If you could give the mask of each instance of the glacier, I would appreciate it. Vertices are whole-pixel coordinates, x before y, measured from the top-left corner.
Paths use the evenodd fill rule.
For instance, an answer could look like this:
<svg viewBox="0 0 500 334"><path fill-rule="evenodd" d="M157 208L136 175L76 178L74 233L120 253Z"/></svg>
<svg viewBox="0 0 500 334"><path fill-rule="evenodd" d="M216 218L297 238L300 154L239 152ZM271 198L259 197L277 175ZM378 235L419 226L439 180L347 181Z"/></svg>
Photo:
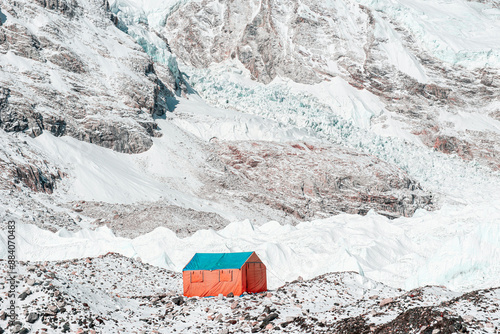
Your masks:
<svg viewBox="0 0 500 334"><path fill-rule="evenodd" d="M372 212L365 216L343 214L326 219L300 223L294 226L270 222L260 226L254 226L248 221L233 222L221 230L200 230L188 237L180 238L171 230L161 227L134 239L117 237L106 227L76 232L61 231L54 233L42 230L32 225L18 225L19 260L42 261L57 261L103 255L109 252L116 252L129 257L137 257L149 264L180 272L195 252L234 252L255 250L269 269L269 288L276 288L301 276L309 279L328 272L355 271L366 277L391 286L408 290L426 285L443 285L455 291L468 291L500 285L500 267L497 260L500 255L498 211L500 207L500 200L497 195L494 200L480 207L480 213L472 211L469 206L448 205L435 213L419 212L412 218L400 218L392 220ZM0 257L4 259L7 255L6 242L0 243ZM7 236L5 231L0 231L0 239L5 241Z"/></svg>
<svg viewBox="0 0 500 334"><path fill-rule="evenodd" d="M308 332L398 331L420 333L446 328L473 333L495 333L500 327L500 149L500 76L500 8L495 0L160 0L109 0L6 1L0 12L0 62L3 66L0 104L0 269L6 274L9 255L6 221L15 220L20 319L26 331L80 332L248 332L272 330L291 333ZM262 294L183 299L182 295L182 269L195 252L234 252L255 251L267 266L268 291ZM137 134L140 130L148 144L132 151L107 142ZM14 126L28 117L39 132L6 129L4 116ZM74 121L86 126L88 138L63 131ZM81 77L71 73L75 66L63 63L70 58L89 68ZM0 311L0 332L9 325ZM26 104L25 113L17 114L19 100ZM9 286L5 279L0 288L5 295ZM0 297L0 307L9 301Z"/></svg>

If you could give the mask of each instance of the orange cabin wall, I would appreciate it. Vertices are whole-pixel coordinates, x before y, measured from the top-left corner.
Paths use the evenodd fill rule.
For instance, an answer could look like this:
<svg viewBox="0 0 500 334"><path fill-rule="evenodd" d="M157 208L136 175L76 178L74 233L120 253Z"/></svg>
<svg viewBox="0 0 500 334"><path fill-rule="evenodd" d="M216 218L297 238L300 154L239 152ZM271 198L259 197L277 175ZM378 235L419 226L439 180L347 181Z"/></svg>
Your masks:
<svg viewBox="0 0 500 334"><path fill-rule="evenodd" d="M225 296L231 292L236 296L241 295L244 291L244 287L243 270L239 269L227 269L223 270L216 270L210 271L206 270L200 271L183 271L183 278L184 296L190 297L197 296L201 297L212 296L216 296L222 293ZM232 271L232 281L224 281L224 277ZM193 279L202 274L203 279L200 283Z"/></svg>
<svg viewBox="0 0 500 334"><path fill-rule="evenodd" d="M265 291L267 291L267 269L265 265L257 255L255 252L248 258L244 266L245 270L245 284L246 282L245 291L251 293L255 293Z"/></svg>

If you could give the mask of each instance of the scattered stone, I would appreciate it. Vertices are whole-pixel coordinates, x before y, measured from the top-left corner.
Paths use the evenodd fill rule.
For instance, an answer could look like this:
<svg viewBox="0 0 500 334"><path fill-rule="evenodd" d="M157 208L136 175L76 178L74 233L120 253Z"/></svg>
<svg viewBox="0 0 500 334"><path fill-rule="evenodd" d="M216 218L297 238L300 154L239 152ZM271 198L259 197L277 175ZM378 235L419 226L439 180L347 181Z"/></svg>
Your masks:
<svg viewBox="0 0 500 334"><path fill-rule="evenodd" d="M218 300L223 300L223 296L224 297L222 293L220 294L218 294Z"/></svg>
<svg viewBox="0 0 500 334"><path fill-rule="evenodd" d="M472 316L468 315L464 315L463 318L464 321L466 322L470 322L475 318Z"/></svg>
<svg viewBox="0 0 500 334"><path fill-rule="evenodd" d="M263 328L267 326L268 326L269 323L279 317L277 313L272 313L263 319L261 324L260 327ZM272 324L271 327L272 329Z"/></svg>
<svg viewBox="0 0 500 334"><path fill-rule="evenodd" d="M39 316L38 313L34 312L30 312L32 313L29 313L26 319L26 322L33 324L34 323L38 320Z"/></svg>
<svg viewBox="0 0 500 334"><path fill-rule="evenodd" d="M11 332L17 334L15 333L19 333L21 331L22 327L22 325L18 323L13 326L15 327L12 327Z"/></svg>
<svg viewBox="0 0 500 334"><path fill-rule="evenodd" d="M227 297L229 298L233 298L234 296L234 295L231 291L228 295L227 293Z"/></svg>
<svg viewBox="0 0 500 334"><path fill-rule="evenodd" d="M22 301L24 301L31 292L28 290L26 290L19 295L19 299Z"/></svg>
<svg viewBox="0 0 500 334"><path fill-rule="evenodd" d="M53 313L57 313L58 309L56 305L49 305L47 309L49 309L47 310Z"/></svg>
<svg viewBox="0 0 500 334"><path fill-rule="evenodd" d="M64 323L62 332L65 333L69 332L70 330L70 326L69 322L65 322L67 323Z"/></svg>
<svg viewBox="0 0 500 334"><path fill-rule="evenodd" d="M393 303L393 298L387 298L383 299L381 302L380 300L379 306L382 307L389 304Z"/></svg>
<svg viewBox="0 0 500 334"><path fill-rule="evenodd" d="M184 298L181 296L177 296L179 297L173 297L171 301L176 305L180 306L180 305L184 304Z"/></svg>

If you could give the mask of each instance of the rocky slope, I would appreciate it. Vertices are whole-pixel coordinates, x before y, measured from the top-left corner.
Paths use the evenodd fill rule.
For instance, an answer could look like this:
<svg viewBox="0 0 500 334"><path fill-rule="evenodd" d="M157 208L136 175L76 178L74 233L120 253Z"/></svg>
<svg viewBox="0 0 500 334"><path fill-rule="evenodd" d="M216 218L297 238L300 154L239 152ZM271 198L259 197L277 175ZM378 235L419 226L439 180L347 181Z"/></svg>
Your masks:
<svg viewBox="0 0 500 334"><path fill-rule="evenodd" d="M28 262L19 264L19 305L23 311L15 328L7 328L5 313L0 313L0 331L12 329L16 332L28 330L33 333L109 333L143 331L159 333L200 333L213 332L230 333L269 332L302 333L392 333L397 332L416 333L496 333L500 327L500 289L479 290L464 294L452 292L443 287L429 286L409 291L401 291L367 279L353 272L327 274L305 281L300 278L277 289L265 293L232 297L186 298L179 296L182 288L181 274L171 272L116 254L108 254L100 257L58 262ZM7 291L8 285L6 281L0 281L0 291ZM0 261L1 271L6 272L6 261ZM3 298L0 305L5 305L7 299Z"/></svg>
<svg viewBox="0 0 500 334"><path fill-rule="evenodd" d="M233 142L213 140L207 166L201 178L204 183L197 196L245 212L239 219L251 216L256 223L269 218L294 224L300 221L328 217L342 212L365 215L371 210L392 218L412 216L416 209L434 210L435 206L433 195L421 189L420 185L402 171L373 157L338 147L328 146L313 146L306 143L285 143L245 141ZM76 201L67 206L81 215L93 218L95 226L108 226L120 236L135 237L151 231L160 226L169 228L181 236L189 235L198 230L206 228L221 229L230 222L230 218L223 214L183 208L172 204L166 201L122 205L100 202Z"/></svg>
<svg viewBox="0 0 500 334"><path fill-rule="evenodd" d="M153 62L133 40L114 26L107 1L10 1L6 0L1 3L3 19L0 29L1 76L0 81L0 127L7 132L23 132L36 137L46 130L56 136L67 135L121 152L137 153L150 149L153 137L158 134L152 115L161 116L168 109L166 98L180 92L181 88L176 82L174 74L167 68Z"/></svg>
<svg viewBox="0 0 500 334"><path fill-rule="evenodd" d="M273 133L268 131L279 125L254 116L243 116L212 108L193 100L189 106L180 100L179 109L164 120L157 120L162 138L155 138L155 145L149 151L136 155L115 152L68 138L59 138L44 134L40 138L23 140L21 135L1 134L7 144L1 151L0 161L4 167L0 215L51 230L63 227L70 230L107 225L120 236L135 237L161 226L169 228L181 235L189 235L202 228L220 229L232 221L251 218L254 223L261 224L271 220L295 224L300 221L326 217L343 212L365 215L370 209L392 218L412 216L416 209L434 210L438 200L404 171L373 156L337 145L328 144L308 135L286 127ZM201 113L190 111L191 107L207 109ZM267 139L260 135L268 132Z"/></svg>
<svg viewBox="0 0 500 334"><path fill-rule="evenodd" d="M6 221L13 218L18 224L18 255L23 259L57 259L65 261L20 262L18 297L21 317L12 332L128 333L133 332L325 332L496 333L500 325L498 274L500 200L498 196L500 121L499 106L498 5L492 1L389 1L347 0L158 1L136 0L0 0L0 239L6 241ZM273 283L294 277L326 273L310 280L297 279L265 294L218 298L182 299L180 274L164 268L179 268L191 251L262 250ZM448 284L462 289L462 293L431 285L406 292L366 278L413 287L428 284ZM6 327L5 308L9 299L0 297L0 334ZM0 291L7 292L6 275L0 275ZM357 270L361 273L327 273L336 270ZM0 254L4 259L8 249L0 242ZM136 259L114 254L100 255L117 250ZM0 270L6 274L6 261L0 259ZM187 74L179 71L177 58L182 62Z"/></svg>
<svg viewBox="0 0 500 334"><path fill-rule="evenodd" d="M432 195L423 192L420 186L405 173L374 157L340 147L310 144L303 142L280 144L264 142L218 142L215 146L216 157L227 166L231 174L219 180L222 187L249 202L263 203L280 209L298 219L309 219L320 216L326 217L343 212L355 214L365 214L370 210L393 217L404 216L411 216L417 208L433 209Z"/></svg>

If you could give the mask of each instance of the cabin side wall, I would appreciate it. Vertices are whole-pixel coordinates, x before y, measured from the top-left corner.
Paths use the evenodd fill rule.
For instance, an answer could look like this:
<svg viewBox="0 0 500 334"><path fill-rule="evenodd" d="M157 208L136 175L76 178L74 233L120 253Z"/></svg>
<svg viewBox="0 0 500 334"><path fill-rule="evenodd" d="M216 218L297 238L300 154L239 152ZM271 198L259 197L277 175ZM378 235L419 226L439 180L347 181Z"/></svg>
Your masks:
<svg viewBox="0 0 500 334"><path fill-rule="evenodd" d="M265 291L267 291L267 273L266 266L261 262L247 262L244 267L245 267L246 285L246 291L250 293L255 293Z"/></svg>

